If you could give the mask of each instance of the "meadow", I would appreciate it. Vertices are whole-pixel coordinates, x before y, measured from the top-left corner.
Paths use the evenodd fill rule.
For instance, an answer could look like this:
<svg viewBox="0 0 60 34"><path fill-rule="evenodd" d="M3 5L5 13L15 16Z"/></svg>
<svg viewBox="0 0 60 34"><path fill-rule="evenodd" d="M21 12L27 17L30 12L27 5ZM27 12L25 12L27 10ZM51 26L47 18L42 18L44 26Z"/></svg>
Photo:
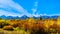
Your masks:
<svg viewBox="0 0 60 34"><path fill-rule="evenodd" d="M39 19L35 19L31 17L30 18L22 19L24 20L20 19L9 19L7 20L0 18L0 34L60 34L60 17L59 17L56 19L51 18L45 19L44 19L40 17Z"/></svg>

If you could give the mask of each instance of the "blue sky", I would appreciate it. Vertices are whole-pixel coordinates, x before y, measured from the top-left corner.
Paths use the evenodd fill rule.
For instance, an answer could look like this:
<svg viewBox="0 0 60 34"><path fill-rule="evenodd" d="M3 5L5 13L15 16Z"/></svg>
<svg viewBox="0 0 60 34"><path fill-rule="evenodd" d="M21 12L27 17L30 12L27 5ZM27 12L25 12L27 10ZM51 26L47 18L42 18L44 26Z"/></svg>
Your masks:
<svg viewBox="0 0 60 34"><path fill-rule="evenodd" d="M19 16L23 15L32 16L30 15L34 16L33 15L37 16L42 15L60 15L60 0L0 0L0 15L5 15L10 16L8 15L15 16Z"/></svg>

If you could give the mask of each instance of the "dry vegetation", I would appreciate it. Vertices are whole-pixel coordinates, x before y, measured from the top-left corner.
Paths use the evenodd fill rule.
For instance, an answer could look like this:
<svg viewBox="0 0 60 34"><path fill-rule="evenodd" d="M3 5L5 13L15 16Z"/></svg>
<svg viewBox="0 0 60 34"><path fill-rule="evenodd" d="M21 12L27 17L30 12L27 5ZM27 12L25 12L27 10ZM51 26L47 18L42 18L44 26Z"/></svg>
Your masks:
<svg viewBox="0 0 60 34"><path fill-rule="evenodd" d="M58 19L51 19L53 18L49 19L35 19L31 18L23 20L4 20L0 18L0 26L1 32L2 30L5 31L17 31L21 33L19 34L52 34L52 33L56 34L60 34L59 31L60 33L60 17L56 18Z"/></svg>

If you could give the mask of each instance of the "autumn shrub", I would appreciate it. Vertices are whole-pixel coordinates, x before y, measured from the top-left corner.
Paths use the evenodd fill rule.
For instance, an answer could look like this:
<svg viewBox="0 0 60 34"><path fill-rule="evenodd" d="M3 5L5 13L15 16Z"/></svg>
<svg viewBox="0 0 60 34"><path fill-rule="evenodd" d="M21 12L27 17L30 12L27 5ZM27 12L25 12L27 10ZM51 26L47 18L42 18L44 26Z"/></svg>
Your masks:
<svg viewBox="0 0 60 34"><path fill-rule="evenodd" d="M20 23L18 23L9 24L15 28L19 26L17 25Z"/></svg>
<svg viewBox="0 0 60 34"><path fill-rule="evenodd" d="M2 27L9 25L9 23L5 22L0 22L0 28L4 28Z"/></svg>
<svg viewBox="0 0 60 34"><path fill-rule="evenodd" d="M44 29L40 29L36 31L34 30L31 31L31 34L48 34L48 33L47 31L46 33Z"/></svg>
<svg viewBox="0 0 60 34"><path fill-rule="evenodd" d="M13 31L13 29L14 31L13 26L8 25L10 26L5 26L4 25L3 30Z"/></svg>

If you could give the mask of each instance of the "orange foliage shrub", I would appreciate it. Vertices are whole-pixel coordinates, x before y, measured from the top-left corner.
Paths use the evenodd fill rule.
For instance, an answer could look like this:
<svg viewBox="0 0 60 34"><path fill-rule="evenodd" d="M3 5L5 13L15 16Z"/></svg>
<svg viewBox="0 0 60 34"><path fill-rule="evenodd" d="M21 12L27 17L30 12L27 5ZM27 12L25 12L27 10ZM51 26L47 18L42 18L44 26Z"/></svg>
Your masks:
<svg viewBox="0 0 60 34"><path fill-rule="evenodd" d="M5 26L4 25L3 30L11 30L12 31L13 30L13 26Z"/></svg>

